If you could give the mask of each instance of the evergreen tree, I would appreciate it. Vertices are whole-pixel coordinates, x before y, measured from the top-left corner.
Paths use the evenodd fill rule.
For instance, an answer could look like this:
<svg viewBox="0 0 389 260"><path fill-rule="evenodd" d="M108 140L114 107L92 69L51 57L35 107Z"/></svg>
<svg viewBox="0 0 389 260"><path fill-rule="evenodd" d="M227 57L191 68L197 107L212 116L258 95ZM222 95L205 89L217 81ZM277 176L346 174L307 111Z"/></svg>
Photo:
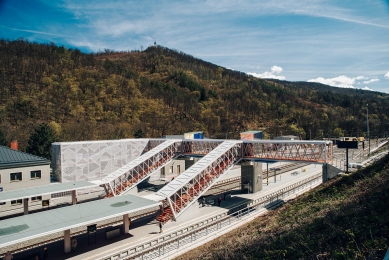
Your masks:
<svg viewBox="0 0 389 260"><path fill-rule="evenodd" d="M4 134L0 128L0 145L4 146L8 146L8 143Z"/></svg>
<svg viewBox="0 0 389 260"><path fill-rule="evenodd" d="M140 129L139 129L135 132L134 137L135 138L144 138L145 137L145 133Z"/></svg>
<svg viewBox="0 0 389 260"><path fill-rule="evenodd" d="M30 137L28 141L28 145L26 151L28 153L43 157L51 160L51 144L56 141L56 137L53 130L50 128L48 124L44 123L36 127Z"/></svg>

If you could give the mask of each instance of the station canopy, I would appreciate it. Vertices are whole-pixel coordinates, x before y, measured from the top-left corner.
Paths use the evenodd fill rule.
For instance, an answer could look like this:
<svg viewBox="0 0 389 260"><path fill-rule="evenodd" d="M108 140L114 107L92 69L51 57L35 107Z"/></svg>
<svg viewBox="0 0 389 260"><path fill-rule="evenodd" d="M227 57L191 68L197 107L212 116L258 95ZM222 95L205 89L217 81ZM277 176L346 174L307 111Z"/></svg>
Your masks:
<svg viewBox="0 0 389 260"><path fill-rule="evenodd" d="M26 188L14 190L0 192L0 202L4 202L14 200L39 196L69 191L73 190L77 190L95 187L99 185L93 183L85 181L77 181L75 182L60 183L56 183L45 185L37 186Z"/></svg>
<svg viewBox="0 0 389 260"><path fill-rule="evenodd" d="M154 208L159 208L160 203L155 201L132 195L124 195L112 198L99 200L91 202L78 204L70 206L17 217L0 221L0 247L8 246L58 232L86 225L96 224L97 222L127 214Z"/></svg>

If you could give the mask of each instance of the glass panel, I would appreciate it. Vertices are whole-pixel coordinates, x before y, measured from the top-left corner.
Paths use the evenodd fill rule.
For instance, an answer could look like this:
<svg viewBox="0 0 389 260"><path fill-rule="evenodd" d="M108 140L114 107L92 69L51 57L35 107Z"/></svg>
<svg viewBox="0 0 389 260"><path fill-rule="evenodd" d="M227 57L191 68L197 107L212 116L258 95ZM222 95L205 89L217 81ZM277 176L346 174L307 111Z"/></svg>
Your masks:
<svg viewBox="0 0 389 260"><path fill-rule="evenodd" d="M31 171L30 173L31 179L40 179L41 177L41 170L37 170L35 171Z"/></svg>
<svg viewBox="0 0 389 260"><path fill-rule="evenodd" d="M20 172L16 172L18 173L11 173L10 176L10 180L13 181L21 181L22 179L22 173Z"/></svg>

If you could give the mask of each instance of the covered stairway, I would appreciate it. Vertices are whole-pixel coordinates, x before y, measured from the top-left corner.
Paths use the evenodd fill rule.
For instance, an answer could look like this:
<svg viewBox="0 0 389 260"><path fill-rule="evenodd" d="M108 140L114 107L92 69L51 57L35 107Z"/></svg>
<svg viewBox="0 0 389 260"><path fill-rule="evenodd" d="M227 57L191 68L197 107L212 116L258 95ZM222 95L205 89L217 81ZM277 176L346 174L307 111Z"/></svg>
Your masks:
<svg viewBox="0 0 389 260"><path fill-rule="evenodd" d="M158 221L164 223L172 219L176 219L182 212L196 201L203 194L226 172L238 161L242 158L242 141L230 141L225 141L215 148L201 159L194 165L180 175L156 193L159 197L164 198L163 205L163 211L157 218Z"/></svg>

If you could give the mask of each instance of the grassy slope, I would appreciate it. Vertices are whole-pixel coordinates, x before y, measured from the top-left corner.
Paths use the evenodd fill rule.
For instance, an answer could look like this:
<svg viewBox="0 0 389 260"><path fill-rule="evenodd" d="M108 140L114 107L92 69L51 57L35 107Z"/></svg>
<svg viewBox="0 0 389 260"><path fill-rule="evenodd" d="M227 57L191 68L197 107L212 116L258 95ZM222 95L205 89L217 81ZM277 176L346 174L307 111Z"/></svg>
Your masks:
<svg viewBox="0 0 389 260"><path fill-rule="evenodd" d="M374 165L347 176L339 177L286 204L282 207L243 226L209 243L187 253L177 259L383 259L389 244L389 154Z"/></svg>

